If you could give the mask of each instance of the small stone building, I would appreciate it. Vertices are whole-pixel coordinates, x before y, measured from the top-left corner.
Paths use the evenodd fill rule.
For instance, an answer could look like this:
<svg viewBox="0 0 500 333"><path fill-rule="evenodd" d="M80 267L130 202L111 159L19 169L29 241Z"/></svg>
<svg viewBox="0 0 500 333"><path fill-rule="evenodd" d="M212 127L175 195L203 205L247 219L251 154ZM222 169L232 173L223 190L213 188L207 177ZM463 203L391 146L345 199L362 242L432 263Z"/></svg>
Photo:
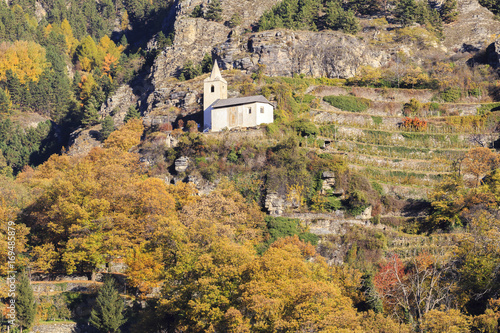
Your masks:
<svg viewBox="0 0 500 333"><path fill-rule="evenodd" d="M204 82L204 131L220 131L225 128L229 129L239 127L251 127L266 123L273 123L274 106L262 95L227 99L227 81L222 78L217 62L215 62L211 75Z"/></svg>

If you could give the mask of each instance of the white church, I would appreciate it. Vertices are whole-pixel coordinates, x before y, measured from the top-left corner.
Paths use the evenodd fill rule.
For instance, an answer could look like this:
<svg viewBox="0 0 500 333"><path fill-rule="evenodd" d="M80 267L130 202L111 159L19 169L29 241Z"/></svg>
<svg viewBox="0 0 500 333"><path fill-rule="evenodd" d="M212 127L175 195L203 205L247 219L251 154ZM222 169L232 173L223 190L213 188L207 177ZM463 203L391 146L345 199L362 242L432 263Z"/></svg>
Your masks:
<svg viewBox="0 0 500 333"><path fill-rule="evenodd" d="M230 129L238 127L251 127L268 123L273 123L273 118L274 106L262 95L227 99L227 81L222 77L216 60L211 74L204 82L204 131L220 131L225 128Z"/></svg>

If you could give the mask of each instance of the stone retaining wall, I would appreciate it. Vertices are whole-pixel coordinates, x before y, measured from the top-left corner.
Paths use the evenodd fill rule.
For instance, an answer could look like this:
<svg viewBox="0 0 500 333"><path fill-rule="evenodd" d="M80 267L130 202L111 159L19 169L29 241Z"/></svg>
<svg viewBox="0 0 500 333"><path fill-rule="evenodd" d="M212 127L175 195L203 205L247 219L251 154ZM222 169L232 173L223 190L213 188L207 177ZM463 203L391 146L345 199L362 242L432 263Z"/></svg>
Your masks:
<svg viewBox="0 0 500 333"><path fill-rule="evenodd" d="M36 325L31 329L31 333L97 333L98 331L94 327L87 324L82 323L68 322L63 322L59 323L55 322L56 323L47 323Z"/></svg>

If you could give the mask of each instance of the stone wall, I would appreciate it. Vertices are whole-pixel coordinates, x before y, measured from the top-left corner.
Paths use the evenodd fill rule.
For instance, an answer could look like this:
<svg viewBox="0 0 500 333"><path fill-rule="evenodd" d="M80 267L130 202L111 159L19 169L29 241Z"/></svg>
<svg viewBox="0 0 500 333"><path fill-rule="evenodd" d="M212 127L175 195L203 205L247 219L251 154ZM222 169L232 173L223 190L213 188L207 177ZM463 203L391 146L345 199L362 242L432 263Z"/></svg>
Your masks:
<svg viewBox="0 0 500 333"><path fill-rule="evenodd" d="M308 227L310 232L317 235L343 235L346 231L346 225L357 225L384 230L386 229L386 226L381 224L374 225L368 219L346 218L343 211L336 211L331 213L287 213L280 215L289 218L298 218L304 225Z"/></svg>
<svg viewBox="0 0 500 333"><path fill-rule="evenodd" d="M31 330L32 333L98 333L98 330L88 324L71 322L55 322L53 323L47 323L35 325Z"/></svg>
<svg viewBox="0 0 500 333"><path fill-rule="evenodd" d="M51 282L44 282L31 282L34 293L40 294L56 292L66 292L70 291L75 292L93 292L97 290L100 283L89 281L79 281Z"/></svg>

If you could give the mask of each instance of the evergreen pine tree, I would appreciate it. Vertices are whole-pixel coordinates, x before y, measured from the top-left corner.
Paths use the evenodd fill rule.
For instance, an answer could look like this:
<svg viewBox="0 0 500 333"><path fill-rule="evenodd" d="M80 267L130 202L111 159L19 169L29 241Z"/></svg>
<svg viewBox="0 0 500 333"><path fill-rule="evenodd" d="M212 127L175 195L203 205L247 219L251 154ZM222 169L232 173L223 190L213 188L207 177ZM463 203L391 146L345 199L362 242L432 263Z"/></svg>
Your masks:
<svg viewBox="0 0 500 333"><path fill-rule="evenodd" d="M212 71L213 67L213 60L211 55L207 53L204 57L201 63L202 72L205 73L209 73Z"/></svg>
<svg viewBox="0 0 500 333"><path fill-rule="evenodd" d="M126 47L128 45L128 41L125 33L123 33L119 41L118 45Z"/></svg>
<svg viewBox="0 0 500 333"><path fill-rule="evenodd" d="M102 128L100 132L102 141L106 140L109 136L114 130L114 122L112 117L108 115L108 116L105 117L102 123Z"/></svg>
<svg viewBox="0 0 500 333"><path fill-rule="evenodd" d="M25 272L23 272L17 276L17 296L15 304L16 316L17 322L20 326L21 330L30 328L34 320L36 312L36 306L32 288L29 280Z"/></svg>
<svg viewBox="0 0 500 333"><path fill-rule="evenodd" d="M94 96L91 96L88 100L84 108L84 111L81 123L85 126L91 126L97 124L98 122L99 117L97 109L97 102Z"/></svg>
<svg viewBox="0 0 500 333"><path fill-rule="evenodd" d="M221 17L222 12L222 8L220 0L211 0L208 6L208 9L205 15L206 19L218 22L222 21L222 15Z"/></svg>
<svg viewBox="0 0 500 333"><path fill-rule="evenodd" d="M440 10L440 14L442 18L442 20L446 23L450 23L456 20L457 16L458 16L457 5L457 1L455 0L446 0L442 5Z"/></svg>
<svg viewBox="0 0 500 333"><path fill-rule="evenodd" d="M9 114L11 110L12 104L8 91L4 91L6 90L0 88L0 114Z"/></svg>
<svg viewBox="0 0 500 333"><path fill-rule="evenodd" d="M139 112L135 106L130 106L126 115L124 119L124 122L127 122L132 119L140 119L141 116Z"/></svg>
<svg viewBox="0 0 500 333"><path fill-rule="evenodd" d="M203 11L201 5L196 5L191 14L191 17L198 18L203 18Z"/></svg>
<svg viewBox="0 0 500 333"><path fill-rule="evenodd" d="M404 26L408 26L412 24L416 21L417 17L417 4L415 0L399 0L396 6L395 13L394 13L398 22Z"/></svg>
<svg viewBox="0 0 500 333"><path fill-rule="evenodd" d="M111 278L107 278L98 293L95 305L91 312L89 323L95 327L101 332L106 333L111 333L120 332L120 326L126 321L123 314L124 304L123 300L121 299L113 281Z"/></svg>
<svg viewBox="0 0 500 333"><path fill-rule="evenodd" d="M347 11L343 11L340 17L340 28L346 33L352 34L356 34L360 30L360 26L358 20L355 16L353 11L349 10Z"/></svg>
<svg viewBox="0 0 500 333"><path fill-rule="evenodd" d="M11 99L13 103L13 104L20 105L22 101L23 97L23 88L16 74L11 71L10 69L5 72L7 84L7 88L9 91Z"/></svg>

